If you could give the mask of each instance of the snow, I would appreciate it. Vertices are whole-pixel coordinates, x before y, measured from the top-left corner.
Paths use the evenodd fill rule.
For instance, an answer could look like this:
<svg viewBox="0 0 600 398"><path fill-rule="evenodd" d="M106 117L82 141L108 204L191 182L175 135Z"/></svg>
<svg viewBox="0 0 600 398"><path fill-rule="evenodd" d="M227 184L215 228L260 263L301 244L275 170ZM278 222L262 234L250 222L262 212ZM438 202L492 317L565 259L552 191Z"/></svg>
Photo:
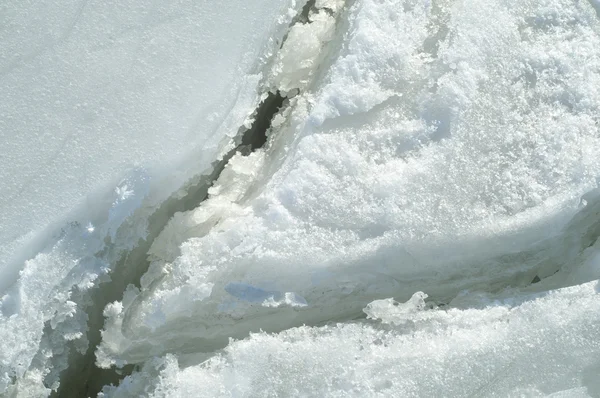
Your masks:
<svg viewBox="0 0 600 398"><path fill-rule="evenodd" d="M1 137L3 142L1 178L3 188L0 199L3 204L0 237L3 260L31 235L68 213L94 191L118 182L125 172L136 167L147 168L156 178L168 171L169 182L161 195L168 195L190 177L190 172L206 169L218 154L223 136L234 134L257 101L256 87L260 65L256 60L266 49L265 42L280 26L272 22L255 26L249 22L275 21L288 4L282 1L261 1L251 5L234 1L213 10L207 9L205 2L185 1L180 4L155 4L141 5L134 1L112 4L96 1L83 1L76 4L55 4L48 2L45 7L29 2L12 2L7 6L3 24L2 78ZM230 35L230 24L236 24L236 35Z"/></svg>
<svg viewBox="0 0 600 398"><path fill-rule="evenodd" d="M274 143L266 152L265 164L244 183L222 174L218 186L252 186L231 205L213 210L220 195L215 195L196 209L173 218L154 245L169 241L168 258L153 247L154 260L139 290L131 290L121 313L107 320L98 356L99 366L141 362L171 352L211 351L227 344L227 337L242 338L252 331L276 332L296 326L357 317L368 302L392 296L404 302L416 291L423 290L435 301L448 302L464 289L491 291L528 284L537 276L543 278L568 265L580 265L587 242L582 236L598 222L594 212L596 200L584 205L580 196L596 188L600 169L600 140L597 126L600 79L600 26L592 8L565 2L460 2L435 9L424 1L402 8L395 3L363 0L347 10L348 28L335 34L345 40L325 74L314 74L313 88L293 99L287 122L271 133ZM259 304L271 293L291 292L302 297L307 306L270 308ZM445 21L446 27L431 27L432 21ZM185 231L185 240L174 239L178 230ZM232 158L232 169L243 158Z"/></svg>
<svg viewBox="0 0 600 398"><path fill-rule="evenodd" d="M103 396L598 396L600 236L600 22L595 1L547 0L316 0L304 20L295 16L305 4L265 0L249 4L231 0L213 9L203 2L113 5L116 18L106 19L108 5L91 2L45 10L28 3L10 4L1 76L0 133L8 148L2 152L2 213L0 221L0 393L45 395L61 381L60 371L78 366L70 351L86 352L88 327L103 329L94 354L98 368L140 366L117 386L105 386ZM267 132L268 144L249 154L235 153L217 174L217 163L238 143L240 127L250 127L253 111L268 89L289 96ZM93 324L89 291L139 272L132 285L105 292L104 325ZM183 200L187 188L212 173L218 176L204 200L169 211L172 201Z"/></svg>
<svg viewBox="0 0 600 398"><path fill-rule="evenodd" d="M203 363L180 368L177 358L171 355L149 362L142 371L125 380L118 389L106 388L105 397L137 396L141 393L140 379L148 382L142 385L149 397L224 396L330 396L334 397L365 396L518 396L537 397L552 396L596 396L600 392L598 355L600 351L598 320L600 305L597 281L578 286L536 295L518 295L510 302L496 302L491 298L480 303L482 308L458 309L426 309L415 303L396 306L390 301L379 319L319 327L299 327L274 335L257 333L244 340L233 342L220 353ZM417 293L411 301L421 301L424 295ZM413 310L411 319L406 318L408 306Z"/></svg>
<svg viewBox="0 0 600 398"><path fill-rule="evenodd" d="M320 11L309 16L309 22L305 24L301 23L294 24L290 29L281 49L278 53L269 79L270 85L284 93L292 93L296 90L304 90L310 82L319 62L323 47L327 43L332 39L335 29L336 17L321 9Z"/></svg>
<svg viewBox="0 0 600 398"><path fill-rule="evenodd" d="M44 347L43 337L44 322L52 321L52 328L83 329L70 336L85 332L85 315L73 309L62 310L69 297L96 285L115 263L120 251L129 249L148 234L147 218L169 197L181 190L192 177L205 173L228 146L259 100L262 70L275 45L274 38L283 36L290 18L288 7L295 7L293 2L260 0L251 3L234 0L215 8L207 1L156 2L142 3L134 1L107 2L94 0L74 2L48 2L10 1L0 7L0 139L3 143L0 158L0 351L0 394L28 371L52 386L47 369L63 366L47 364L66 350L59 341L55 347ZM63 320L79 318L67 328ZM108 236L113 245L106 245Z"/></svg>

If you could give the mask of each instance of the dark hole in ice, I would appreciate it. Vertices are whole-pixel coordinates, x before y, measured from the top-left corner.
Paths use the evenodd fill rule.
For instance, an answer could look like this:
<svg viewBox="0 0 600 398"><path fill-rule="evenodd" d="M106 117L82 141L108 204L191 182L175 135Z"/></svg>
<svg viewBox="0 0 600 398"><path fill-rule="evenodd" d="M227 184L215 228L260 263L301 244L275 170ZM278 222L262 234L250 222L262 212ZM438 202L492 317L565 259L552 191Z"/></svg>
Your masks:
<svg viewBox="0 0 600 398"><path fill-rule="evenodd" d="M267 140L267 132L271 126L273 117L276 115L282 106L286 97L283 97L278 90L276 93L269 92L267 98L264 99L258 107L255 113L255 120L250 129L243 133L242 142L238 149L243 155L247 155L255 150L264 146Z"/></svg>

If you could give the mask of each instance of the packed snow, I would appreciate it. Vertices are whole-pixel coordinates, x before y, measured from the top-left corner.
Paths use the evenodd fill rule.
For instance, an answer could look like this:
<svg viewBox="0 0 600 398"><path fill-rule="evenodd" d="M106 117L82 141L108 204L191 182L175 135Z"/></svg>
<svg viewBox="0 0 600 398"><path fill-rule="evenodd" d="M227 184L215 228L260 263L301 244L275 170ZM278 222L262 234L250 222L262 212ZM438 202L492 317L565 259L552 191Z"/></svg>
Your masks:
<svg viewBox="0 0 600 398"><path fill-rule="evenodd" d="M212 163L224 154L259 101L262 71L294 14L293 2L280 0L228 1L216 8L211 1L146 2L130 1L111 2L93 0L76 2L49 2L9 1L0 5L0 139L3 144L0 156L0 395L21 382L17 395L38 387L40 396L47 387L56 388L59 372L67 366L65 340L76 340L77 350L86 350L86 292L114 267L123 251L130 249L149 234L149 218L168 197L183 196L188 180L211 171ZM58 331L53 338L50 331L43 332L46 326Z"/></svg>
<svg viewBox="0 0 600 398"><path fill-rule="evenodd" d="M481 396L572 397L597 396L600 392L599 363L600 343L598 339L600 302L597 281L536 296L526 296L512 302L489 302L482 308L440 310L424 308L423 294L416 293L410 303L397 305L391 299L365 310L374 320L311 328L305 326L288 330L276 335L257 333L244 340L233 342L222 352L201 364L188 366L180 370L178 365L190 362L189 357L180 364L173 354L149 361L140 373L126 379L118 389L106 388L105 397L133 396L176 397L200 396L205 397L244 396L259 397L302 396L387 396L392 397Z"/></svg>
<svg viewBox="0 0 600 398"><path fill-rule="evenodd" d="M123 380L98 379L104 397L271 396L600 396L600 242L600 8L595 0L345 0L227 2L214 6L205 1L143 5L125 2L112 5L93 1L44 8L30 3L8 3L0 50L0 135L7 148L1 153L0 306L0 395L31 396L88 394L92 390L64 390L108 369ZM243 134L259 117L255 110L270 92L286 97L267 131L267 145L250 152L234 152ZM97 368L86 370L88 355Z"/></svg>

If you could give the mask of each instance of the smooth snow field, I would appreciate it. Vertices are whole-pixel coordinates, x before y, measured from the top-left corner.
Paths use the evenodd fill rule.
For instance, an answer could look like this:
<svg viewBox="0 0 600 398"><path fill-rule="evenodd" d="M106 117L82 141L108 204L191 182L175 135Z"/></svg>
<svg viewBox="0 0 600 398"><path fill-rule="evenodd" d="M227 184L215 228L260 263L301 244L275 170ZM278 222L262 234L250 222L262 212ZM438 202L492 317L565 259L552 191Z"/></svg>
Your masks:
<svg viewBox="0 0 600 398"><path fill-rule="evenodd" d="M0 8L0 397L600 397L600 2L596 0L308 0L49 1L5 0Z"/></svg>

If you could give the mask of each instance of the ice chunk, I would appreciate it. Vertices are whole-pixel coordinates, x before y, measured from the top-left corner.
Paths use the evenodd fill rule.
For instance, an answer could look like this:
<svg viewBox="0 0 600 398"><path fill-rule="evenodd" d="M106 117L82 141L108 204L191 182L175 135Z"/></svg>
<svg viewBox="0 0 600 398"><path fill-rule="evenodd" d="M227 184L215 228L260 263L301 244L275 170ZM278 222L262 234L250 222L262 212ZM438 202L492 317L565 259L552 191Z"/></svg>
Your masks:
<svg viewBox="0 0 600 398"><path fill-rule="evenodd" d="M305 6L311 6L303 20L296 21L287 33L285 39L272 64L268 76L268 82L273 89L291 97L309 88L322 65L328 56L329 49L339 43L330 43L339 28L340 20L342 16L342 9L346 2L345 0L307 2Z"/></svg>
<svg viewBox="0 0 600 398"><path fill-rule="evenodd" d="M296 89L305 90L318 67L324 45L332 39L335 29L336 17L324 11L310 14L310 24L297 23L291 28L281 50L277 53L277 57L271 73L270 84L285 94Z"/></svg>
<svg viewBox="0 0 600 398"><path fill-rule="evenodd" d="M368 304L363 310L369 319L379 319L386 323L398 324L405 323L413 317L414 313L426 309L425 299L429 296L422 292L417 292L405 303L399 303L392 299L376 300Z"/></svg>

